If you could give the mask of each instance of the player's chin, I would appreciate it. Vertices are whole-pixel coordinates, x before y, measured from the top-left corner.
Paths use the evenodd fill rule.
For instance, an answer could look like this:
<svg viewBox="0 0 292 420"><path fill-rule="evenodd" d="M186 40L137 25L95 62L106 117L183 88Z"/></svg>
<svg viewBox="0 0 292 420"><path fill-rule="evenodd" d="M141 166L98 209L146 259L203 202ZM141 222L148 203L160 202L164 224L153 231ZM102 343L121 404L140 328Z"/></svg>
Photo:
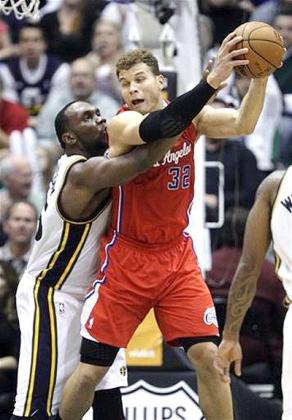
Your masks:
<svg viewBox="0 0 292 420"><path fill-rule="evenodd" d="M131 104L131 108L132 110L140 113L143 114L143 115L148 113L152 111L151 110L149 106L144 102L142 102L135 105Z"/></svg>
<svg viewBox="0 0 292 420"><path fill-rule="evenodd" d="M149 113L154 111L155 110L149 107L142 107L138 110L136 111L139 112L143 115L149 114Z"/></svg>

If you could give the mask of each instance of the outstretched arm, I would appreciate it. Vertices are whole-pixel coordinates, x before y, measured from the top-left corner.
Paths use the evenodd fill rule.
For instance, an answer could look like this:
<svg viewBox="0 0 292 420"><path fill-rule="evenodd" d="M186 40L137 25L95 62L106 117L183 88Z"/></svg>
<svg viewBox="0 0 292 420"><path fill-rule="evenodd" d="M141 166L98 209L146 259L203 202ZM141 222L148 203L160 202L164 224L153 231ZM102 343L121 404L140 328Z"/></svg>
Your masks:
<svg viewBox="0 0 292 420"><path fill-rule="evenodd" d="M247 311L250 306L255 295L257 282L265 256L271 240L270 224L272 205L282 174L278 172L274 172L262 182L258 190L256 201L250 212L246 225L242 255L229 292L226 319L223 334L223 339L219 347L218 355L216 359L215 364L220 373L223 381L229 381L229 373L231 363L235 362L235 373L240 376L241 370L241 360L242 356L239 341L239 334L241 326Z"/></svg>
<svg viewBox="0 0 292 420"><path fill-rule="evenodd" d="M109 123L108 127L111 155L117 155L123 153L129 149L129 146L134 145L157 141L159 139L174 136L183 131L197 116L222 83L229 77L234 67L242 65L248 64L248 60L244 60L237 58L241 55L247 52L247 48L237 50L233 50L234 46L241 41L242 37L232 33L227 36L219 50L213 67L210 71L205 80L204 79L193 89L178 97L163 109L152 113L147 116L143 116L137 112L131 111L125 112L117 116Z"/></svg>
<svg viewBox="0 0 292 420"><path fill-rule="evenodd" d="M242 101L239 109L224 108L220 109L214 109L213 107L209 106L204 107L197 120L197 129L199 134L204 134L213 138L221 138L232 137L251 134L255 127L263 107L267 82L268 78L263 78L259 79L252 79L250 83L248 91Z"/></svg>
<svg viewBox="0 0 292 420"><path fill-rule="evenodd" d="M90 216L95 209L97 204L102 201L106 194L106 189L113 186L120 185L131 180L142 172L151 167L158 160L162 158L177 139L177 137L161 140L152 144L139 146L127 154L109 159L105 157L94 157L76 164L70 169L65 186L62 191L60 204L64 213L70 218L80 220Z"/></svg>
<svg viewBox="0 0 292 420"><path fill-rule="evenodd" d="M123 184L131 180L141 173L150 168L167 153L171 146L175 143L179 135L167 139L163 139L151 144L138 146L129 152L123 155L109 158L105 157L94 157L73 166L70 172L70 180L74 185L75 189L79 186L89 194L95 193L102 189Z"/></svg>
<svg viewBox="0 0 292 420"><path fill-rule="evenodd" d="M163 109L151 113L147 115L143 115L135 111L130 111L124 112L116 116L108 123L107 130L109 138L110 152L110 156L117 156L126 152L133 146L148 143L153 143L163 138L173 137L181 133L191 124L193 119L202 109L209 100L214 94L216 90L204 80L198 84L195 88L185 94L180 96Z"/></svg>

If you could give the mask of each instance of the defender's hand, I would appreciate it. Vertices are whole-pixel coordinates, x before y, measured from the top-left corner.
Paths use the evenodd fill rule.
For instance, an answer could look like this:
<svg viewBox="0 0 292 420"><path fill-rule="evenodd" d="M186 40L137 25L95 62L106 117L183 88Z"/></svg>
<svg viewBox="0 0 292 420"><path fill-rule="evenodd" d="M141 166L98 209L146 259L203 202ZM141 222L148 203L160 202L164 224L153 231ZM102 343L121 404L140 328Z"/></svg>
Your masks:
<svg viewBox="0 0 292 420"><path fill-rule="evenodd" d="M231 340L223 339L218 349L218 353L214 361L214 367L218 370L220 377L222 381L230 383L230 366L233 362L235 363L234 368L236 376L241 376L241 369L242 351L238 340Z"/></svg>

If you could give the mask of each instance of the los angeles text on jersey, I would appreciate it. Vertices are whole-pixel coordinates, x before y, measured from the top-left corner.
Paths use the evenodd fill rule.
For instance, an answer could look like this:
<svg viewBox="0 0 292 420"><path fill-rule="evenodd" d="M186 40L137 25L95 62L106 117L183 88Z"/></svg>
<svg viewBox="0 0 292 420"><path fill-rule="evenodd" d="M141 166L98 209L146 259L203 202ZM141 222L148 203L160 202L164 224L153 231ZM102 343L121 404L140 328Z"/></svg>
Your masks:
<svg viewBox="0 0 292 420"><path fill-rule="evenodd" d="M157 167L172 163L178 164L180 160L181 159L186 156L190 153L192 152L192 146L189 142L185 141L180 149L176 151L173 151L169 150L162 160L160 162L156 162L153 167Z"/></svg>
<svg viewBox="0 0 292 420"><path fill-rule="evenodd" d="M288 213L292 213L292 194L289 195L285 198L282 200L281 199L281 204L290 212Z"/></svg>

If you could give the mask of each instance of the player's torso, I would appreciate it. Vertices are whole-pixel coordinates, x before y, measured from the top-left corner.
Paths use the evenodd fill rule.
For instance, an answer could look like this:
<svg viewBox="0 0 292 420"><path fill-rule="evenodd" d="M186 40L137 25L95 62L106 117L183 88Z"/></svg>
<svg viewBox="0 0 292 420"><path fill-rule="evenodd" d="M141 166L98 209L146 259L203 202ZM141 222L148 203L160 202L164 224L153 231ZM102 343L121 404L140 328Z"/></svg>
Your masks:
<svg viewBox="0 0 292 420"><path fill-rule="evenodd" d="M64 184L68 170L75 163L85 158L76 155L68 157L64 155L59 161L57 170L50 185L47 197L47 201L41 214L31 256L25 273L31 278L33 282L67 292L82 299L88 287L94 279L97 263L97 254L100 236L105 232L111 207L110 201L101 204L100 208L96 209L96 213L92 217L87 223L81 223L71 222L64 219L59 212L58 205L58 198Z"/></svg>
<svg viewBox="0 0 292 420"><path fill-rule="evenodd" d="M126 237L145 244L164 244L171 241L180 236L188 223L188 211L192 202L194 190L194 142L196 135L194 126L190 125L168 153L150 169L127 184L113 189L113 210L111 222L111 227Z"/></svg>
<svg viewBox="0 0 292 420"><path fill-rule="evenodd" d="M281 182L272 211L271 226L273 241L273 245L276 256L276 271L278 275L283 282L284 287L291 300L292 298L292 166L290 166L286 172Z"/></svg>

